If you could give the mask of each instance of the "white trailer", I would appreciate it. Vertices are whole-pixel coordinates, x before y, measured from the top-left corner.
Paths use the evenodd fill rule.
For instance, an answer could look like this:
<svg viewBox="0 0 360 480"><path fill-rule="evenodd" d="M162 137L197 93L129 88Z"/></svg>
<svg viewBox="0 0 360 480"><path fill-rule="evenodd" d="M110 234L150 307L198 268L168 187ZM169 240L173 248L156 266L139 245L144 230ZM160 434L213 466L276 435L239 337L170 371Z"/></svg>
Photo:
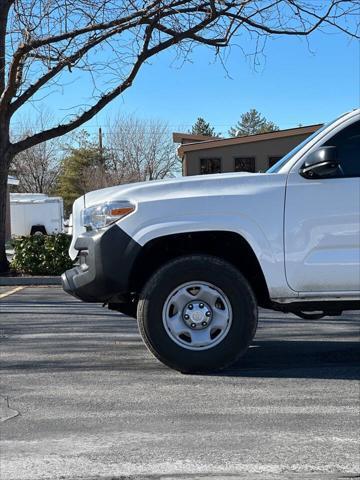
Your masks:
<svg viewBox="0 0 360 480"><path fill-rule="evenodd" d="M18 236L38 234L51 234L63 232L64 228L64 222L63 199L60 197L50 197L44 194L35 194L10 193L11 236Z"/></svg>

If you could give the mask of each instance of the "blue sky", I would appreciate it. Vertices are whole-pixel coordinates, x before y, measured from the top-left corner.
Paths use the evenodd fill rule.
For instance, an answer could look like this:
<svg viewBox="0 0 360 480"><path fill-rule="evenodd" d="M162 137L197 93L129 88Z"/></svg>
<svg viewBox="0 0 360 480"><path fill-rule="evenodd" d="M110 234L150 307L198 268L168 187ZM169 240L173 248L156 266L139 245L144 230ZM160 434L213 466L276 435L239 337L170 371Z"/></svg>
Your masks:
<svg viewBox="0 0 360 480"><path fill-rule="evenodd" d="M235 46L228 51L225 70L219 61L215 61L212 51L204 47L197 47L191 56L191 61L184 64L174 63L175 51L167 51L152 60L151 64L144 66L130 89L84 126L94 134L97 128L106 124L106 119L117 114L133 114L142 118L154 118L166 121L172 131L187 131L200 115L213 125L218 132L227 135L227 131L239 118L242 113L252 108L256 108L269 119L283 128L329 121L344 112L360 106L360 42L352 41L342 33L330 34L317 32L307 38L284 37L268 40L263 56L257 57L261 65L255 66L253 58L246 58L240 49ZM60 110L54 110L56 105L77 104L82 84L42 100L51 113L64 115ZM254 45L244 45L245 50L250 52Z"/></svg>
<svg viewBox="0 0 360 480"><path fill-rule="evenodd" d="M212 52L204 48L198 48L192 56L192 63L184 64L180 70L171 65L172 54L167 53L144 69L130 91L126 93L123 101L118 101L110 107L115 110L120 108L140 116L155 115L169 122L173 128L180 127L189 128L198 116L202 116L224 134L239 118L241 113L255 107L282 128L290 128L299 124L309 124L327 121L346 111L360 106L360 42L351 42L343 34L329 35L318 33L310 37L308 44L305 39L284 37L268 42L265 51L265 57L259 59L261 63L257 68L251 58L246 59L239 48L232 48L226 63L227 73L219 62L214 63Z"/></svg>

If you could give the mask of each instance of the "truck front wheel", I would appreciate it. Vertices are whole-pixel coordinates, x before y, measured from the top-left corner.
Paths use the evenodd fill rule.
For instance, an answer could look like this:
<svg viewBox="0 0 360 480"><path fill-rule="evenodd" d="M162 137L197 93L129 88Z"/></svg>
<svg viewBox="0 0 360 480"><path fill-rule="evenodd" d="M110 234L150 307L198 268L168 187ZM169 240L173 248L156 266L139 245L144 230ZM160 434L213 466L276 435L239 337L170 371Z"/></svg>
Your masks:
<svg viewBox="0 0 360 480"><path fill-rule="evenodd" d="M193 255L180 257L164 265L149 280L142 291L138 304L137 315L140 332L149 350L162 362L168 366L185 373L203 373L222 369L232 364L245 353L255 333L257 324L257 304L250 285L244 277L235 267L219 258L210 256Z"/></svg>

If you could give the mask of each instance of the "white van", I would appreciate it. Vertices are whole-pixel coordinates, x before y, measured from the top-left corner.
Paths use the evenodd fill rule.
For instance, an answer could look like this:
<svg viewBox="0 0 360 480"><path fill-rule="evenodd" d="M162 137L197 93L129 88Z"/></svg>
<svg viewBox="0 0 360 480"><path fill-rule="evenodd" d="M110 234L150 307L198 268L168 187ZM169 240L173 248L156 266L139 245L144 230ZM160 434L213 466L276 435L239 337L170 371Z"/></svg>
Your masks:
<svg viewBox="0 0 360 480"><path fill-rule="evenodd" d="M64 228L64 220L63 199L60 197L50 197L44 194L10 193L10 200L11 224L11 236L18 236L40 234L53 234L63 232Z"/></svg>

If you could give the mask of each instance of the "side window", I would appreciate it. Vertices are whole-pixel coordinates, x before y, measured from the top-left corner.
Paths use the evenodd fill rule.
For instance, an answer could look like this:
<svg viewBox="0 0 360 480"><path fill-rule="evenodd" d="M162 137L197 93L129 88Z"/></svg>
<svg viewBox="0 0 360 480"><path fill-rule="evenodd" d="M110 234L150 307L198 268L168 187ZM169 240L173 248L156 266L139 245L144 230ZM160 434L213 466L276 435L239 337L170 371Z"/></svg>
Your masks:
<svg viewBox="0 0 360 480"><path fill-rule="evenodd" d="M221 173L221 159L219 158L201 158L200 161L200 174L210 174Z"/></svg>
<svg viewBox="0 0 360 480"><path fill-rule="evenodd" d="M253 157L236 157L234 160L234 168L235 172L255 172L255 158Z"/></svg>
<svg viewBox="0 0 360 480"><path fill-rule="evenodd" d="M360 177L360 121L357 121L336 134L323 145L326 146L335 146L337 149L337 158L342 171L340 176L351 177Z"/></svg>

